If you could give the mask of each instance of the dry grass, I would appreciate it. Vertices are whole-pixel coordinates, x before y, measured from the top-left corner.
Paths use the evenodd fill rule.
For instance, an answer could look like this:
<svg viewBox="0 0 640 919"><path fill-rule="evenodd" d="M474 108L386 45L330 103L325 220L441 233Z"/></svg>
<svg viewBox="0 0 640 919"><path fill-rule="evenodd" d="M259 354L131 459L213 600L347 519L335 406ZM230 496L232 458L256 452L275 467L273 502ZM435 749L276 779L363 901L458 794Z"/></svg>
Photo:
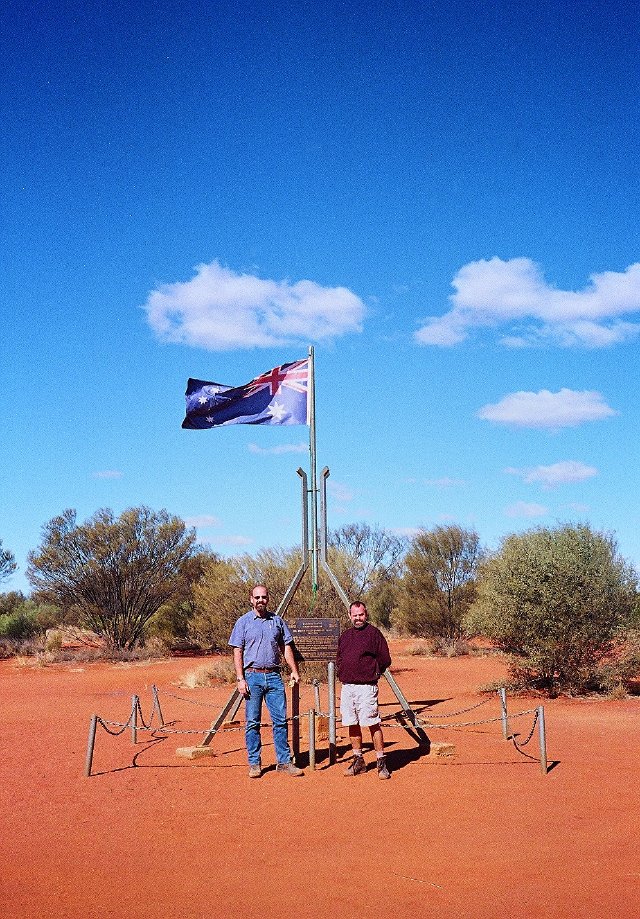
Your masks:
<svg viewBox="0 0 640 919"><path fill-rule="evenodd" d="M417 641L406 649L406 654L414 656L433 656L433 647L431 642L425 642L423 641L419 642Z"/></svg>
<svg viewBox="0 0 640 919"><path fill-rule="evenodd" d="M221 682L230 684L235 683L236 679L235 669L232 660L227 657L221 657L198 667L196 669L185 674L180 677L180 686L191 689L210 686L214 682Z"/></svg>

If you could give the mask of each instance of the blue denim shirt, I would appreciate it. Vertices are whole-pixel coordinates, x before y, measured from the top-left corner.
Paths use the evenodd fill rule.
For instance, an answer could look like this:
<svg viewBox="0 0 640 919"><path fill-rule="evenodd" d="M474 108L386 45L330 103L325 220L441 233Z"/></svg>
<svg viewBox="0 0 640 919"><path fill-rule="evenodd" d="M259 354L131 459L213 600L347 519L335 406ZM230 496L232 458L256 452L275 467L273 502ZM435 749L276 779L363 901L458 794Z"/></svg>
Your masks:
<svg viewBox="0 0 640 919"><path fill-rule="evenodd" d="M262 617L252 610L239 618L234 625L228 644L233 647L241 648L243 652L243 663L245 667L278 667L281 662L280 646L292 643L293 637L285 621L279 616L269 613Z"/></svg>

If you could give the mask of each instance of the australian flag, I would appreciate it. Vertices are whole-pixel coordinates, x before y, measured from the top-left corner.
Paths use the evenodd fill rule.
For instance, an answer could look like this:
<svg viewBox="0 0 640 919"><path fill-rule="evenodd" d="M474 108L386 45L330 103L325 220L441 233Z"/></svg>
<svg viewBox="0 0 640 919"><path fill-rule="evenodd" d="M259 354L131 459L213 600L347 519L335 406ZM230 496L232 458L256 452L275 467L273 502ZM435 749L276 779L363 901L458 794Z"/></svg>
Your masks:
<svg viewBox="0 0 640 919"><path fill-rule="evenodd" d="M243 386L233 387L213 382L189 379L186 392L186 415L181 428L192 429L203 429L232 424L264 424L281 425L308 424L308 395L309 359L304 359L274 368Z"/></svg>

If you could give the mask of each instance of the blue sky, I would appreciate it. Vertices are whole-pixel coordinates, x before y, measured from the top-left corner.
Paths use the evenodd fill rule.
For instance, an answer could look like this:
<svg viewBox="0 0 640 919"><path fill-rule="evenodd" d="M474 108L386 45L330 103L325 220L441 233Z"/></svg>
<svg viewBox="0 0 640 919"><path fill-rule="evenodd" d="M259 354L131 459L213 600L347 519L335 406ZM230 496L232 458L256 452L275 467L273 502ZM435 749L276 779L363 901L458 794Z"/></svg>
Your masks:
<svg viewBox="0 0 640 919"><path fill-rule="evenodd" d="M2 301L0 536L20 567L2 589L26 589L26 553L40 543L42 525L70 506L84 519L100 508L164 507L196 526L200 540L224 555L298 542L300 533L300 488L295 469L308 464L306 427L239 427L183 432L184 390L189 376L237 385L315 348L318 462L331 468L329 525L363 521L403 533L452 521L475 529L490 549L507 533L572 520L616 534L623 556L640 567L640 516L635 487L639 423L637 359L640 327L639 13L635 4L584 2L288 2L30 2L17 0L2 12L0 297Z"/></svg>

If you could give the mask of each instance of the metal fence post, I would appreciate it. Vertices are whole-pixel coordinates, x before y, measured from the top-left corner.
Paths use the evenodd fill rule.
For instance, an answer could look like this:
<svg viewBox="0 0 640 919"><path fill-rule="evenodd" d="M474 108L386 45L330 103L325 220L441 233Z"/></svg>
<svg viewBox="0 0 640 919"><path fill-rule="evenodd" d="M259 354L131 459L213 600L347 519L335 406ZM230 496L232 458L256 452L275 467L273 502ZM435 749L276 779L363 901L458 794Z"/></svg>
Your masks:
<svg viewBox="0 0 640 919"><path fill-rule="evenodd" d="M507 712L506 689L504 687L497 690L500 698L502 727L504 740L509 740L508 716Z"/></svg>
<svg viewBox="0 0 640 919"><path fill-rule="evenodd" d="M94 714L91 719L89 731L86 757L85 764L84 776L88 778L91 774L93 754L94 752L95 739L98 716Z"/></svg>
<svg viewBox="0 0 640 919"><path fill-rule="evenodd" d="M313 770L315 769L316 762L315 735L315 711L313 708L309 710L309 768Z"/></svg>
<svg viewBox="0 0 640 919"><path fill-rule="evenodd" d="M160 725L164 728L165 723L163 715L160 704L157 687L154 683L152 687L153 701L153 710L157 710L160 721Z"/></svg>
<svg viewBox="0 0 640 919"><path fill-rule="evenodd" d="M539 739L541 772L545 775L548 773L548 769L546 743L546 736L544 714L544 706L539 706L538 711Z"/></svg>
<svg viewBox="0 0 640 919"><path fill-rule="evenodd" d="M329 764L332 765L336 759L336 713L335 709L336 703L336 688L335 665L335 661L328 661L328 702L329 724Z"/></svg>
<svg viewBox="0 0 640 919"><path fill-rule="evenodd" d="M139 699L137 695L132 695L132 707L130 719L131 723L131 733L132 743L135 744L137 743L137 715Z"/></svg>
<svg viewBox="0 0 640 919"><path fill-rule="evenodd" d="M294 683L291 689L292 703L292 751L294 763L296 763L300 752L300 688L298 683Z"/></svg>

